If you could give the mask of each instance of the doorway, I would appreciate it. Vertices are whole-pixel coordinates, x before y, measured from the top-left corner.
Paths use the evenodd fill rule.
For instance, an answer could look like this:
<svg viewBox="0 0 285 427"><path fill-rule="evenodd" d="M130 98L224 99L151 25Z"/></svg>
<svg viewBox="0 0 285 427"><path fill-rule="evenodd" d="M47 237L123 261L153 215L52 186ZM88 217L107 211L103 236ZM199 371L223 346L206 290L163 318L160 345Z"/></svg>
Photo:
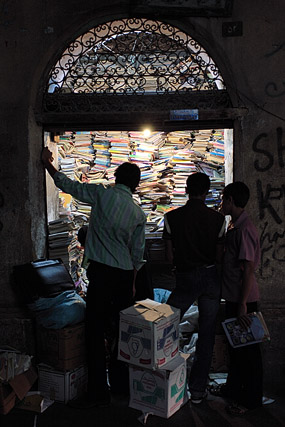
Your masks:
<svg viewBox="0 0 285 427"><path fill-rule="evenodd" d="M174 277L170 266L166 261L162 236L164 221L163 215L169 210L174 209L185 204L187 200L185 189L187 175L197 171L206 173L210 177L211 187L205 204L214 209L219 209L221 194L224 185L232 181L233 135L232 129L221 129L179 130L168 132L145 129L141 131L66 131L52 136L46 131L45 142L53 152L57 167L69 177L84 182L107 185L114 185L114 173L117 166L127 160L135 163L141 168L141 181L133 197L145 212L147 220L146 227L146 257L149 263L149 271L153 287L158 288L162 286L171 289L174 285ZM85 291L89 283L82 265L84 251L78 240L78 232L81 226L88 225L91 207L74 199L56 188L51 180L47 177L47 189L49 258L61 258L69 270L75 282Z"/></svg>
<svg viewBox="0 0 285 427"><path fill-rule="evenodd" d="M62 170L75 179L106 184L114 183L114 171L119 162L128 161L136 162L141 167L142 175L141 185L134 196L145 211L148 220L146 234L150 257L157 266L163 265L163 243L161 237L163 225L163 215L166 211L182 205L186 200L184 188L187 174L197 170L205 172L211 176L212 188L206 204L217 209L219 202L219 196L224 184L232 181L233 165L233 114L231 101L221 74L215 62L199 43L179 28L168 23L146 18L129 18L111 21L92 28L80 36L65 48L49 72L41 105L38 112L38 119L44 126L46 143L51 146ZM66 212L72 212L73 220L81 225L88 222L89 207L62 194L57 197L51 182L47 180L49 232L62 227L61 221ZM49 256L59 256L61 240L66 238L68 250L61 254L76 280L77 270L78 247L68 227L74 227L66 222L65 234L49 237ZM148 136L144 133L151 124Z"/></svg>

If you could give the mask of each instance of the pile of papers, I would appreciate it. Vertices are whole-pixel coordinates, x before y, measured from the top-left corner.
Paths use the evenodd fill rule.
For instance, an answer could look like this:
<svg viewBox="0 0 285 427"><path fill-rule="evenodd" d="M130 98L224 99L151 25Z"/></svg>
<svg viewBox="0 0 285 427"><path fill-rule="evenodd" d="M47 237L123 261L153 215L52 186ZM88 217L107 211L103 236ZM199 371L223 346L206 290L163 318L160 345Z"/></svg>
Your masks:
<svg viewBox="0 0 285 427"><path fill-rule="evenodd" d="M75 231L75 223L68 218L63 218L49 222L48 226L49 236L48 234L49 254L50 259L56 259L60 258L69 270L70 265L69 263L70 257L70 253L73 247L77 245L77 242L74 231Z"/></svg>
<svg viewBox="0 0 285 427"><path fill-rule="evenodd" d="M121 163L129 161L139 165L141 172L141 180L133 197L145 212L147 220L146 229L146 237L161 235L164 224L164 214L169 210L174 209L185 204L188 199L185 190L187 177L192 173L197 171L206 173L211 179L211 187L205 203L210 207L217 208L220 202L222 190L224 186L224 141L223 130L189 130L191 131L159 132L150 132L147 136L143 132L133 131L113 131L69 132L57 137L60 169L69 177L84 182L107 185L114 185L115 181L114 172ZM66 263L71 261L74 271L77 260L81 259L82 255L76 242L76 235L79 227L84 223L88 223L91 210L90 206L63 193L59 192L61 202L60 213L61 218L68 217L73 223L73 229L54 230L58 223L49 224L50 234L49 238L50 256L55 257L61 257ZM65 227L68 221L64 220Z"/></svg>

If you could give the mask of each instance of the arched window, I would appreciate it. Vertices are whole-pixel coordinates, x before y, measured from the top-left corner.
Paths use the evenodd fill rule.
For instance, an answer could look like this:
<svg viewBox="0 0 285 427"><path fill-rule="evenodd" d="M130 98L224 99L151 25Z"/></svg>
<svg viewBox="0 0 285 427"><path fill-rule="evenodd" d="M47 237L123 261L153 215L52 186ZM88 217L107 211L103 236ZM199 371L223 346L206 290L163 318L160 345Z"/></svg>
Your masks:
<svg viewBox="0 0 285 427"><path fill-rule="evenodd" d="M43 86L44 90L36 112L37 121L45 125L49 129L59 129L71 124L73 128L82 128L82 123L87 128L94 129L94 125L102 129L110 126L110 121L115 129L123 123L131 123L152 122L156 128L164 128L172 110L199 109L199 121L219 119L219 124L212 122L213 127L221 126L220 122L226 120L225 109L232 109L232 103L217 65L202 46L188 34L168 23L144 18L120 19L97 25L71 42L51 69ZM218 114L205 116L202 111L216 110ZM231 123L223 123L222 127L230 127Z"/></svg>
<svg viewBox="0 0 285 427"><path fill-rule="evenodd" d="M70 44L56 64L51 70L47 87L47 93L77 93L125 95L166 94L183 93L191 91L213 91L225 89L224 83L217 67L202 46L188 35L168 23L142 18L133 18L117 20L99 25L79 37Z"/></svg>

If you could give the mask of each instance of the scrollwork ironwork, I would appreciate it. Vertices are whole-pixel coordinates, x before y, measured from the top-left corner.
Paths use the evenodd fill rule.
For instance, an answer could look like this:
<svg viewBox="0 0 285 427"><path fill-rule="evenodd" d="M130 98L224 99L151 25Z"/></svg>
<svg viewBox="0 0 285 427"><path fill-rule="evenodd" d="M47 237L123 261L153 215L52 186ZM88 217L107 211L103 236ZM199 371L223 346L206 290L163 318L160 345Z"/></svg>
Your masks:
<svg viewBox="0 0 285 427"><path fill-rule="evenodd" d="M49 77L46 92L50 94L68 93L81 94L141 95L148 94L156 94L160 95L201 91L215 91L225 89L223 80L216 65L204 49L193 39L179 29L167 23L143 18L134 18L117 20L99 25L79 37L70 44L51 71Z"/></svg>

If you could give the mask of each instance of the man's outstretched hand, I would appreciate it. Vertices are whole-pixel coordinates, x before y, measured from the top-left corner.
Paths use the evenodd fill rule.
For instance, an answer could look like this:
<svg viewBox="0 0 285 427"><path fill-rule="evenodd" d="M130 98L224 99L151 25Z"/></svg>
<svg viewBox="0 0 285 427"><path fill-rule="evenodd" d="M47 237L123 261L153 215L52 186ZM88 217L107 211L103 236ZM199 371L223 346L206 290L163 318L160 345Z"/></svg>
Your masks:
<svg viewBox="0 0 285 427"><path fill-rule="evenodd" d="M41 157L42 161L44 164L45 165L49 163L52 163L54 159L53 156L52 152L47 148L49 147L44 147L42 151L42 153Z"/></svg>
<svg viewBox="0 0 285 427"><path fill-rule="evenodd" d="M41 156L42 162L45 167L52 178L57 171L57 170L53 165L53 160L54 160L52 152L46 147L44 147Z"/></svg>

